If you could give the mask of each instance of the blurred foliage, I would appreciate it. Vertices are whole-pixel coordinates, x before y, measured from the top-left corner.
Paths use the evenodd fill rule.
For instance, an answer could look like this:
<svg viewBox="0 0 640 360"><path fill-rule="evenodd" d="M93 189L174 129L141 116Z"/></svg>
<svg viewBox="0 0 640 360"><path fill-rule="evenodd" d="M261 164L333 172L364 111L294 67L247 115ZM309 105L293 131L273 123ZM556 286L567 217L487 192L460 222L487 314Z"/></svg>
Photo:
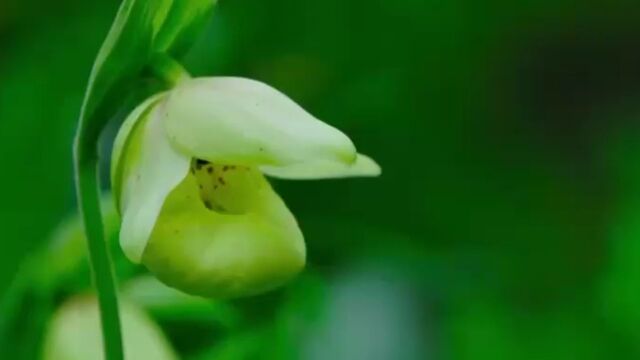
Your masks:
<svg viewBox="0 0 640 360"><path fill-rule="evenodd" d="M640 4L630 0L584 2L575 0L519 2L456 0L341 1L221 0L202 38L187 56L187 67L196 75L239 75L264 81L285 92L318 117L346 131L364 152L379 160L385 173L379 180L274 183L297 217L307 238L310 268L286 289L262 296L225 304L199 322L187 309L179 317L148 309L185 359L426 359L634 359L640 357L640 168L638 164L640 129ZM83 1L4 0L0 5L0 157L3 167L0 183L0 295L16 276L19 264L43 246L50 232L74 207L71 164L71 141L91 63L116 11L117 0ZM36 301L30 319L52 311ZM22 332L41 332L38 327L24 322ZM105 133L105 152L117 123ZM89 275L83 273L84 285L74 285L73 291L86 288ZM24 350L11 358L32 358ZM123 280L141 269L121 273Z"/></svg>

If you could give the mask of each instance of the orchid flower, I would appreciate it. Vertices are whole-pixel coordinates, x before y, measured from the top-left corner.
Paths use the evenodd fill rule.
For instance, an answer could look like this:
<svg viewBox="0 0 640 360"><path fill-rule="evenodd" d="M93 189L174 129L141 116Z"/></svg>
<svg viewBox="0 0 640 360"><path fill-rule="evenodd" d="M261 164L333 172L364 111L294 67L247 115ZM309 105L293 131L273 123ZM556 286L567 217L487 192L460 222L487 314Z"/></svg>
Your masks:
<svg viewBox="0 0 640 360"><path fill-rule="evenodd" d="M380 167L370 158L357 152L353 143L343 132L315 118L286 96L275 89L258 81L229 77L186 79L169 91L150 98L136 108L123 123L116 138L112 160L112 187L122 219L120 238L122 248L129 259L143 264L164 283L188 293L209 297L235 297L259 294L284 284L304 267L306 256L303 235L293 215L264 176L285 179L318 179L380 175Z"/></svg>

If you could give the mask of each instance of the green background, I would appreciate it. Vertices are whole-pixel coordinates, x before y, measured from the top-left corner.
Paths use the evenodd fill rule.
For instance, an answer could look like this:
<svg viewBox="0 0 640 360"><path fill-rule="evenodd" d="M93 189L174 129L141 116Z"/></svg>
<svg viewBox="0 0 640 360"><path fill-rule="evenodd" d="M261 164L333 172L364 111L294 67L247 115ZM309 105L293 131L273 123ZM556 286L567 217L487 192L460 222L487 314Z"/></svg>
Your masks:
<svg viewBox="0 0 640 360"><path fill-rule="evenodd" d="M197 341L193 334L210 333L189 325L164 324L175 345L186 356L214 351L210 358L399 359L635 359L640 357L640 38L640 4L636 1L602 1L348 0L299 1L295 0L221 0L207 29L184 62L193 75L235 75L261 80L286 93L313 114L349 134L361 151L378 160L384 171L382 178L313 182L273 182L296 216L307 238L309 265L306 273L284 290L232 304L247 319L241 329L217 330ZM71 142L91 64L118 7L116 0L0 0L0 294L6 289L20 263L46 242L52 230L75 206L72 177Z"/></svg>

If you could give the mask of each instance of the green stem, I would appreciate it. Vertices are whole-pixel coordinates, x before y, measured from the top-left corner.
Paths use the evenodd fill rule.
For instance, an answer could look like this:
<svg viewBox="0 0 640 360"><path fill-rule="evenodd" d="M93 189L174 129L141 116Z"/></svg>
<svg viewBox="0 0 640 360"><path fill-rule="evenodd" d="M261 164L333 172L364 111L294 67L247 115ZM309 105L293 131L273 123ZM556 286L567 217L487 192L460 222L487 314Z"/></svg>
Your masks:
<svg viewBox="0 0 640 360"><path fill-rule="evenodd" d="M82 110L81 118L74 148L74 153L77 195L80 212L83 218L94 282L96 288L100 311L104 346L105 360L124 360L121 328L114 272L107 244L105 240L100 203L100 194L98 178L98 169L99 159L97 151L97 140L102 129L99 123L91 121L95 113L101 113L100 109L96 109L91 113L87 113L86 98ZM154 77L163 81L167 88L171 88L183 80L190 78L189 73L175 60L165 54L156 54L147 68Z"/></svg>
<svg viewBox="0 0 640 360"><path fill-rule="evenodd" d="M100 193L98 179L98 165L97 146L95 142L95 137L84 138L82 126L79 130L74 149L77 194L80 211L83 218L94 282L97 292L101 318L105 358L107 360L120 360L124 359L119 311L114 273L108 247L105 240L100 203Z"/></svg>
<svg viewBox="0 0 640 360"><path fill-rule="evenodd" d="M168 88L172 88L181 82L189 79L192 77L181 64L166 54L158 53L152 59L148 67L148 69L154 77L163 81Z"/></svg>

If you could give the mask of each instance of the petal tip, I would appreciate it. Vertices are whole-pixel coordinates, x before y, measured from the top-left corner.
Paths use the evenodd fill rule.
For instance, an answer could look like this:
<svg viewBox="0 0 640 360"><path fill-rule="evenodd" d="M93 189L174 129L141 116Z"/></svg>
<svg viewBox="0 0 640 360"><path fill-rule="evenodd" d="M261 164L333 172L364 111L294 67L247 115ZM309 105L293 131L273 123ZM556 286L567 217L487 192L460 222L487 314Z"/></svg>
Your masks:
<svg viewBox="0 0 640 360"><path fill-rule="evenodd" d="M120 246L125 256L132 262L136 264L140 264L142 259L142 255L146 246L147 240L142 241L142 245L136 242L130 233L129 224L126 223L126 216L124 219L119 236Z"/></svg>
<svg viewBox="0 0 640 360"><path fill-rule="evenodd" d="M378 177L382 175L382 169L380 165L374 160L366 155L358 154L355 162L352 166L358 169L358 173L362 176L371 177Z"/></svg>

